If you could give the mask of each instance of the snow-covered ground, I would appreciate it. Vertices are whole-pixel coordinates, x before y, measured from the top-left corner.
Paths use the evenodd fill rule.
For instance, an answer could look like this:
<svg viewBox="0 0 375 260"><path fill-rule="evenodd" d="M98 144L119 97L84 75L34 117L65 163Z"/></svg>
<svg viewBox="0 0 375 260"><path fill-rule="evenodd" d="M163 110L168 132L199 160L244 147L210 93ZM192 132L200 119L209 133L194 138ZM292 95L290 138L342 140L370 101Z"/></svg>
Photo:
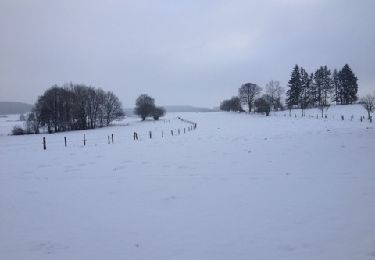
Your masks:
<svg viewBox="0 0 375 260"><path fill-rule="evenodd" d="M375 123L359 122L359 116L367 113L359 106L338 106L328 109L328 119L310 117L300 118L300 111L296 110L297 118L286 116L281 112L269 117L232 113L190 113L168 114L165 120L140 122L135 118L129 118L112 127L94 130L45 135L14 136L0 135L0 259L132 259L194 260L223 259L316 259L339 260L375 259ZM198 129L187 132L188 124L177 120L177 115L198 123ZM47 151L42 150L42 136L47 138ZM139 132L140 141L133 141L133 131ZM108 144L108 135L114 134L114 144ZM305 114L315 116L319 111L310 110ZM68 146L64 147L64 136L68 138ZM87 138L87 145L83 146L83 135ZM154 138L149 139L148 133L151 129ZM345 114L345 120L341 121L341 114ZM0 124L6 123L1 117ZM174 129L174 137L169 131Z"/></svg>

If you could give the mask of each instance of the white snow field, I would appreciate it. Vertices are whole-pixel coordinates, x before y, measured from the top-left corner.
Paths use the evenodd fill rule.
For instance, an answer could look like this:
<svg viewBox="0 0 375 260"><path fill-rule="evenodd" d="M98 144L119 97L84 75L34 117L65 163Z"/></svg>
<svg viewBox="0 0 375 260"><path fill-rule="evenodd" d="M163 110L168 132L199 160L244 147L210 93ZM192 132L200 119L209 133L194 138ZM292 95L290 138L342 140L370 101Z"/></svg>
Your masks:
<svg viewBox="0 0 375 260"><path fill-rule="evenodd" d="M178 260L230 260L269 259L354 260L375 259L375 123L359 122L359 116L367 113L359 106L341 106L328 109L329 119L299 118L300 110L293 111L298 117L283 117L289 112L281 112L269 117L234 113L190 113L168 114L165 121L156 122L152 121L141 122L135 118L126 119L120 125L101 129L48 135L0 136L0 259L8 260L81 259ZM190 125L177 120L177 115L198 123L198 129L184 133L182 129ZM114 144L108 144L107 136L114 133ZM42 136L47 138L47 150L42 149ZM133 131L139 132L140 141L133 141ZM171 136L170 131L179 129L182 134ZM320 114L317 110L309 110L308 115ZM153 130L153 140L148 137L148 130ZM68 146L64 147L64 136L68 137ZM87 145L83 146L83 134L87 138ZM345 120L341 121L340 114L346 114ZM349 117L355 115L352 122Z"/></svg>

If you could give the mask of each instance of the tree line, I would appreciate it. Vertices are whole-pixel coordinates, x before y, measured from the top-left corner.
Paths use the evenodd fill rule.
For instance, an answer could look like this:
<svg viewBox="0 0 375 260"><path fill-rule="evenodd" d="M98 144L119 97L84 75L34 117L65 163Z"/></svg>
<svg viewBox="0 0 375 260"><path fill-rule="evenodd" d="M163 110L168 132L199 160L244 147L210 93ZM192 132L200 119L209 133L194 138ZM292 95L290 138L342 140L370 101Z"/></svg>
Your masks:
<svg viewBox="0 0 375 260"><path fill-rule="evenodd" d="M323 116L323 109L327 109L332 102L339 104L351 104L358 100L357 94L358 90L357 78L347 63L339 72L336 68L333 72L325 66L322 66L313 73L309 73L303 68L297 65L293 68L286 93L285 105L283 101L283 97L285 90L278 81L271 81L266 84L264 94L261 95L263 89L256 84L252 83L248 83L242 84L238 91L238 95L226 100L222 101L219 108L224 111L244 111L243 106L246 107L249 114L253 111L268 114L272 110L276 111L279 110L298 108L302 109L302 116L306 108L319 107L322 111Z"/></svg>
<svg viewBox="0 0 375 260"><path fill-rule="evenodd" d="M82 84L74 84L70 83L62 86L55 85L45 91L43 95L39 96L32 110L28 115L26 121L26 133L39 133L40 127L45 127L49 133L76 130L94 129L98 127L108 126L112 122L125 116L121 103L116 95L110 91L105 91L100 88L93 87Z"/></svg>
<svg viewBox="0 0 375 260"><path fill-rule="evenodd" d="M280 86L280 82L271 80L270 82L266 84L265 93L261 95L263 89L256 84L252 83L248 83L242 84L238 91L238 96L235 96L230 99L222 101L220 105L220 110L227 111L244 112L243 105L246 107L248 112L250 113L254 110L256 112L269 114L271 110L282 110L284 107L282 101L282 96L284 92L284 88Z"/></svg>
<svg viewBox="0 0 375 260"><path fill-rule="evenodd" d="M333 74L326 66L322 66L313 73L309 74L305 69L296 65L292 71L290 80L288 82L288 89L286 93L286 104L289 109L296 108L302 109L302 114L304 115L303 109L314 107L319 107L323 111L324 108L328 108L332 102L343 105L351 104L359 99L357 95L358 89L357 78L347 63L340 71L334 68Z"/></svg>

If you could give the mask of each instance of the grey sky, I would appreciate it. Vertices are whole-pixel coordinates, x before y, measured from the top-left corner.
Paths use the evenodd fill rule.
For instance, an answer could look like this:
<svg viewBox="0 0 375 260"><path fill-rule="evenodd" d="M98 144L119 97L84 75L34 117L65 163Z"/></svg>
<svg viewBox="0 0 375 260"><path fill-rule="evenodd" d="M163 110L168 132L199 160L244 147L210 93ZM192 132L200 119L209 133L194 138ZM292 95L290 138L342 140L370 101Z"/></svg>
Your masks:
<svg viewBox="0 0 375 260"><path fill-rule="evenodd" d="M354 1L336 0L211 1L175 0L146 1L140 0L89 0L85 1L75 0L54 1L50 0L0 0L0 101L21 101L33 103L38 95L53 84L62 84L66 82L83 83L114 91L121 99L125 107L132 107L137 96L143 92L155 97L157 104L189 104L208 107L217 106L221 100L236 94L239 86L247 81L263 86L270 80L279 80L285 87L293 67L297 63L312 72L321 65L327 65L331 68L340 68L348 62L359 79L360 95L375 90L375 0Z"/></svg>

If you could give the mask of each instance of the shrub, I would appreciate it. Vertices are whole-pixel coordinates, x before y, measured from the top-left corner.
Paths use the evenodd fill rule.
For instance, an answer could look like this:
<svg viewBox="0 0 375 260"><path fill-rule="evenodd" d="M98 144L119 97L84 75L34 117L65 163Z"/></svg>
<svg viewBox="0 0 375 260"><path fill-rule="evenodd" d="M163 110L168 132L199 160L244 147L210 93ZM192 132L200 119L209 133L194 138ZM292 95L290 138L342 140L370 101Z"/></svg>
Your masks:
<svg viewBox="0 0 375 260"><path fill-rule="evenodd" d="M12 130L12 135L24 135L25 133L24 129L20 126L14 126Z"/></svg>

